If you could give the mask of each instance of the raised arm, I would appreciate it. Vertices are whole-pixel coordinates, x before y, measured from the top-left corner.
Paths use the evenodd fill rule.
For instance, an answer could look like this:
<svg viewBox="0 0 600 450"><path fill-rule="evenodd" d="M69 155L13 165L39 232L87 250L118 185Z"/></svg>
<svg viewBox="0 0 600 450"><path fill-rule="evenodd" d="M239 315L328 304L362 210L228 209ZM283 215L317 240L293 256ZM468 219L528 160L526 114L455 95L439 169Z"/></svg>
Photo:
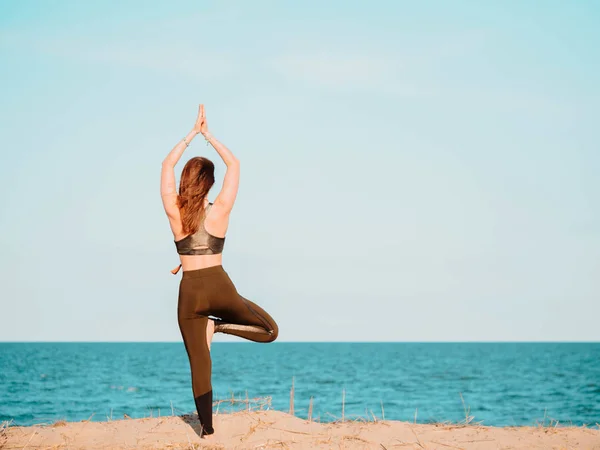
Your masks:
<svg viewBox="0 0 600 450"><path fill-rule="evenodd" d="M174 168L181 157L184 151L195 136L201 132L201 123L203 111L203 106L200 104L198 118L192 130L182 140L178 142L162 162L161 179L161 197L165 211L170 219L175 219L179 217L179 209L177 205L177 193Z"/></svg>
<svg viewBox="0 0 600 450"><path fill-rule="evenodd" d="M222 214L229 214L233 207L238 192L240 173L240 165L239 161L227 147L221 143L209 132L204 111L204 106L201 105L202 124L200 131L208 142L213 146L220 156L227 167L221 190L215 199L213 209L219 210Z"/></svg>

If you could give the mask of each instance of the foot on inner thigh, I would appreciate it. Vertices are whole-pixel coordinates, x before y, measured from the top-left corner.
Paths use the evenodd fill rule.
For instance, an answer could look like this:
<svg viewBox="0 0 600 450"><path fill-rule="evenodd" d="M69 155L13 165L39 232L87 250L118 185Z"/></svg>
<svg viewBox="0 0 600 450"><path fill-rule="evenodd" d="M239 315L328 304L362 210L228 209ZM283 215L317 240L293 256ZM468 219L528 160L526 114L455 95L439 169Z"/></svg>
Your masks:
<svg viewBox="0 0 600 450"><path fill-rule="evenodd" d="M210 352L212 340L214 333L215 324L214 320L209 318L207 322L206 333L207 344Z"/></svg>

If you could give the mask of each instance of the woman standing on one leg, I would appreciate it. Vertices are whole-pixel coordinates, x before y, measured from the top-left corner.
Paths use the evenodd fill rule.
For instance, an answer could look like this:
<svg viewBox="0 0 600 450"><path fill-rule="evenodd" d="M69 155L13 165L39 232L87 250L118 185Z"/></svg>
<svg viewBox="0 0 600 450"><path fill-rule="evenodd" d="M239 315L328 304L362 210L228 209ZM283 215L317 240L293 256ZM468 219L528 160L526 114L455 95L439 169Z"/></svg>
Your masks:
<svg viewBox="0 0 600 450"><path fill-rule="evenodd" d="M272 317L257 305L239 294L222 265L222 254L230 213L233 207L239 186L240 164L236 157L208 131L203 105L200 105L198 118L192 130L171 151L162 163L161 182L161 195L165 211L168 217L181 263L172 273L176 274L183 267L183 273L179 288L178 309L178 322L190 363L192 378L192 389L198 414L202 427L202 436L206 437L214 432L212 424L212 397L210 348L213 332L221 332L234 335L257 342L273 342L278 336L278 327ZM208 199L208 193L214 183L214 165L208 158L194 157L187 162L182 171L178 193L176 189L174 167L193 138L200 132L217 151L227 167L222 188L212 204Z"/></svg>

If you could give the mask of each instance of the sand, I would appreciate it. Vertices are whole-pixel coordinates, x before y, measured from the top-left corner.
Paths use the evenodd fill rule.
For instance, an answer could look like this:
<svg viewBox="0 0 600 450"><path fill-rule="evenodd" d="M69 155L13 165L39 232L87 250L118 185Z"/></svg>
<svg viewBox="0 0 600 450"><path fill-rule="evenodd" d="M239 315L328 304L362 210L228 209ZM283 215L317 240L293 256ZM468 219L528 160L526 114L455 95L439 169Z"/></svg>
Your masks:
<svg viewBox="0 0 600 450"><path fill-rule="evenodd" d="M243 449L473 449L600 449L600 427L491 427L476 425L415 424L395 421L348 421L332 423L311 422L280 411L269 410L265 411L246 411L215 415L214 422L216 432L210 440L202 439L197 435L199 425L195 416L171 416L137 419L125 419L102 422L59 422L49 425L25 427L7 427L0 432L0 449Z"/></svg>

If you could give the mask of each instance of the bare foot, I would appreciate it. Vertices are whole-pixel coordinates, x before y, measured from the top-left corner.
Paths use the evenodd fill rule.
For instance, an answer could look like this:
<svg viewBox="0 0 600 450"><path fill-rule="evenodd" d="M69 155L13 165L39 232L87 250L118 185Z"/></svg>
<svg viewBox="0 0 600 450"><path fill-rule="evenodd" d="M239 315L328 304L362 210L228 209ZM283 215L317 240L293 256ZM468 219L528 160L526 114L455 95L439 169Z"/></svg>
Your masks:
<svg viewBox="0 0 600 450"><path fill-rule="evenodd" d="M204 439L209 439L209 440L214 438L214 434L203 434L202 437Z"/></svg>
<svg viewBox="0 0 600 450"><path fill-rule="evenodd" d="M208 319L206 331L206 335L207 343L209 350L210 351L212 340L214 333L215 323L213 319Z"/></svg>

